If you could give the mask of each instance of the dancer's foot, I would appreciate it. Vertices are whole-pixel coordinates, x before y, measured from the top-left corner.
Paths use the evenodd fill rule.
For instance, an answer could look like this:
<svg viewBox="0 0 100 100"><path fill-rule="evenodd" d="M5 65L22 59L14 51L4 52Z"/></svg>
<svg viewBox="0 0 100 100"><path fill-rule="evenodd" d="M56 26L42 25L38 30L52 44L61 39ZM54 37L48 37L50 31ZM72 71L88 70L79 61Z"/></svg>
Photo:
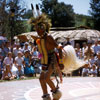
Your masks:
<svg viewBox="0 0 100 100"><path fill-rule="evenodd" d="M51 100L51 98L49 94L45 94L42 96L43 100Z"/></svg>
<svg viewBox="0 0 100 100"><path fill-rule="evenodd" d="M52 93L53 97L53 100L59 100L60 99L62 95L61 91L60 91L57 89L56 91Z"/></svg>

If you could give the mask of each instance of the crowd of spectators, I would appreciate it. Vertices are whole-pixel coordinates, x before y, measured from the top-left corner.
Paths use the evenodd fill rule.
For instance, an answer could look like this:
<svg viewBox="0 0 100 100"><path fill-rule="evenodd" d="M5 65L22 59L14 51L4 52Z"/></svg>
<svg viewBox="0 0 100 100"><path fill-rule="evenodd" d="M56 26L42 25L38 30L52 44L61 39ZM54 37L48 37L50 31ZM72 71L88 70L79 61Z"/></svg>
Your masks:
<svg viewBox="0 0 100 100"><path fill-rule="evenodd" d="M20 79L20 78L22 79L26 77L32 77L37 75L35 74L40 74L41 70L41 66L40 62L39 53L37 49L37 45L36 47L33 43L30 43L26 42L22 44L18 43L15 43L12 47L11 44L9 41L5 41L7 42L3 42L1 46L0 44L0 79L5 80L11 80L17 78L15 79Z"/></svg>
<svg viewBox="0 0 100 100"><path fill-rule="evenodd" d="M39 53L36 45L33 44L35 43L24 42L26 43L14 43L14 45L10 45L12 44L8 41L4 42L3 41L1 45L0 43L0 79L5 80L19 79L21 78L22 79L26 77L27 76L32 76L30 77L36 76L37 72L39 75L41 72L41 67ZM76 54L78 58L86 61L86 64L81 68L72 72L72 75L79 76L100 76L100 39L93 41L83 42L83 44L81 48L79 43L76 43L74 47L76 52ZM70 45L71 45L71 43L69 39L64 43L63 42L63 46Z"/></svg>
<svg viewBox="0 0 100 100"><path fill-rule="evenodd" d="M83 42L83 43L81 48L79 43L76 43L74 49L75 47L76 54L78 58L83 60L87 62L86 63L84 66L77 70L73 71L72 75L75 76L84 76L82 77L87 76L92 76L93 77L98 76L99 78L100 74L100 39L95 40L94 41L92 40L88 40L87 42ZM68 41L68 45L70 43L71 46L71 42L69 42ZM66 43L67 45L67 42Z"/></svg>

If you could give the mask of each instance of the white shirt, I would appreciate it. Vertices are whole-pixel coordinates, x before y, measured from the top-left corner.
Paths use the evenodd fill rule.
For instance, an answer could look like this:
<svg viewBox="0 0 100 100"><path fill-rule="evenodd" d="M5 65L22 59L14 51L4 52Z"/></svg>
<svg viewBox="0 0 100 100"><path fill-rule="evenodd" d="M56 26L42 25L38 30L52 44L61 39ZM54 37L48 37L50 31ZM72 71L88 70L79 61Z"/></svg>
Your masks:
<svg viewBox="0 0 100 100"><path fill-rule="evenodd" d="M97 70L95 69L94 71L92 68L90 72L93 73L97 74Z"/></svg>
<svg viewBox="0 0 100 100"><path fill-rule="evenodd" d="M99 50L100 52L100 45L92 45L93 50L94 48L94 52L96 55Z"/></svg>
<svg viewBox="0 0 100 100"><path fill-rule="evenodd" d="M19 49L14 48L13 51L15 57L17 57L19 51L23 52L22 51L20 47Z"/></svg>
<svg viewBox="0 0 100 100"><path fill-rule="evenodd" d="M15 60L17 64L22 66L23 64L24 58L23 57L19 58L18 56L14 58L16 59Z"/></svg>
<svg viewBox="0 0 100 100"><path fill-rule="evenodd" d="M9 57L5 57L4 61L2 62L7 65L7 64L12 65L13 63L13 58L10 59Z"/></svg>
<svg viewBox="0 0 100 100"><path fill-rule="evenodd" d="M89 69L87 68L83 68L83 71L81 72L85 73L89 73Z"/></svg>

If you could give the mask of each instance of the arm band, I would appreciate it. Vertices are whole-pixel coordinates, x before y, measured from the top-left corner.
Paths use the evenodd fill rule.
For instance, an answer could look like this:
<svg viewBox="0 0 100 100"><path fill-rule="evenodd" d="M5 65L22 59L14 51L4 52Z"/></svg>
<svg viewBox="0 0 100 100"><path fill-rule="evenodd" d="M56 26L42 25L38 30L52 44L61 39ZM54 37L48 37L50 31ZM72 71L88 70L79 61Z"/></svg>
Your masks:
<svg viewBox="0 0 100 100"><path fill-rule="evenodd" d="M63 64L63 60L61 59L59 59L59 64Z"/></svg>

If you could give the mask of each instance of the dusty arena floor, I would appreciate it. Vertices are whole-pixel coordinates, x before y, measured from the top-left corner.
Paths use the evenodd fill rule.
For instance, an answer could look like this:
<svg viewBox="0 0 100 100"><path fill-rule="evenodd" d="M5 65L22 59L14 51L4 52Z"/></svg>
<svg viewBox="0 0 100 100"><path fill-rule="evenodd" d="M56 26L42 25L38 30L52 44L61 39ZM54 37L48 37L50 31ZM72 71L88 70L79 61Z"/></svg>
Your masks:
<svg viewBox="0 0 100 100"><path fill-rule="evenodd" d="M63 95L61 99L59 100L100 100L100 78L98 77L69 77L67 78L68 77L64 78L63 83L64 84L60 84L60 90L61 90ZM0 100L43 100L41 99L42 93L38 79L32 79L30 80L22 80L18 81L0 82ZM50 92L50 89L49 90Z"/></svg>

